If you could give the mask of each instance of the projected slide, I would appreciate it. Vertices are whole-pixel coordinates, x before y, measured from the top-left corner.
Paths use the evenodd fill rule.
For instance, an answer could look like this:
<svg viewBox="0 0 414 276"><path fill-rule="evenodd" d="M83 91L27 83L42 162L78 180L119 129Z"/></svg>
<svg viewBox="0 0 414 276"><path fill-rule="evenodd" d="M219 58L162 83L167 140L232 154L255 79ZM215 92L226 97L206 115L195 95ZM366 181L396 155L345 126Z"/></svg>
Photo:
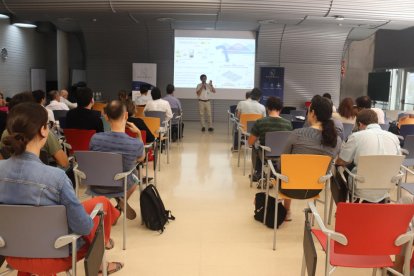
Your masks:
<svg viewBox="0 0 414 276"><path fill-rule="evenodd" d="M217 88L240 89L252 89L254 85L255 51L255 39L249 39L210 38L206 37L175 37L174 70L174 84L176 87L189 88L194 88L199 82L199 76L204 73L208 76L208 80L213 80L213 85Z"/></svg>

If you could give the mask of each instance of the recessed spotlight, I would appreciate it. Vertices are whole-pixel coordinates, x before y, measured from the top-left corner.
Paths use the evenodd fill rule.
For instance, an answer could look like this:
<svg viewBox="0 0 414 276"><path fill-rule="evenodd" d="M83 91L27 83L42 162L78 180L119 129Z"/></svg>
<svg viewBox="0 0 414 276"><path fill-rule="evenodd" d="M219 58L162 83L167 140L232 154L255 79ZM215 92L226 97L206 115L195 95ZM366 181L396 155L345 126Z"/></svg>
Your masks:
<svg viewBox="0 0 414 276"><path fill-rule="evenodd" d="M171 22L176 20L173 18L163 17L161 18L157 18L157 21L162 22Z"/></svg>
<svg viewBox="0 0 414 276"><path fill-rule="evenodd" d="M0 19L7 19L10 17L8 15L4 14L0 14Z"/></svg>

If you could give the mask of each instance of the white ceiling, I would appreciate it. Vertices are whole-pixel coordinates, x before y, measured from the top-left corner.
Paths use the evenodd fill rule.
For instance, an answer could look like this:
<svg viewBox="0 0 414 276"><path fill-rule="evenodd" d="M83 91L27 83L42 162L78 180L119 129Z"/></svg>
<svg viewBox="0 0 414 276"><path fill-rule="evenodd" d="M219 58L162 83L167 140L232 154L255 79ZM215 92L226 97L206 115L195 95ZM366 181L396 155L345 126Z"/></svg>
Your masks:
<svg viewBox="0 0 414 276"><path fill-rule="evenodd" d="M347 38L356 40L365 38L373 34L377 29L402 29L414 26L414 0L266 0L197 0L149 0L145 1L129 0L31 0L1 0L0 5L0 12L10 13L20 18L37 21L49 21L65 31L81 31L87 29L105 30L107 28L140 28L155 29L161 26L176 29L199 29L244 30L258 30L263 24L309 26L327 26L352 30ZM342 16L344 20L335 20L336 16ZM158 20L164 18L163 23Z"/></svg>

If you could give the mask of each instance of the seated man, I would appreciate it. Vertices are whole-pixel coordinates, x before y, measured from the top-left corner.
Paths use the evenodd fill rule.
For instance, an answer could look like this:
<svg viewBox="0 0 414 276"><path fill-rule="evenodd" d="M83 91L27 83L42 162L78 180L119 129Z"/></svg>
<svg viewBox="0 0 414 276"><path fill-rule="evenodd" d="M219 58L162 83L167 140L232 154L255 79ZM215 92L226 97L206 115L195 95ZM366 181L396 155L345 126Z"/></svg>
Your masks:
<svg viewBox="0 0 414 276"><path fill-rule="evenodd" d="M387 131L382 130L378 123L378 118L376 112L370 109L362 109L357 115L356 121L359 131L354 133L349 136L347 142L342 145L336 164L340 166L346 166L352 163L356 166L352 169L352 173L356 173L359 156L368 155L397 155L401 154L400 144L397 136ZM371 202L380 202L389 196L388 191L380 190L371 190L355 189L355 196ZM342 185L343 184L338 177L337 181L341 186L346 192L346 187ZM349 183L347 189L352 190L351 183Z"/></svg>
<svg viewBox="0 0 414 276"><path fill-rule="evenodd" d="M264 106L258 102L262 94L259 88L254 88L251 92L248 99L239 102L236 109L236 115L239 119L241 114L261 114L264 118L266 115L266 110ZM237 129L234 129L234 141L232 149L233 151L237 151L238 149L238 140ZM247 97L247 92L246 95Z"/></svg>
<svg viewBox="0 0 414 276"><path fill-rule="evenodd" d="M69 109L73 109L77 107L77 103L73 103L68 100L68 91L66 89L62 89L62 91L61 89L59 93L60 95L60 102L61 102L67 105Z"/></svg>
<svg viewBox="0 0 414 276"><path fill-rule="evenodd" d="M103 123L101 119L101 114L97 111L91 109L94 103L93 97L93 93L91 89L86 87L82 87L77 90L77 95L78 99L77 101L78 107L69 111L66 118L66 128L75 129L96 130L97 133L104 131Z"/></svg>
<svg viewBox="0 0 414 276"><path fill-rule="evenodd" d="M144 106L145 105L150 101L152 101L152 99L151 95L148 95L148 90L149 90L147 86L143 85L140 88L140 93L141 95L137 98L135 103L136 105L140 105Z"/></svg>
<svg viewBox="0 0 414 276"><path fill-rule="evenodd" d="M36 102L42 106L44 107L46 102L46 93L42 90L34 90L36 91L32 91L32 95L35 101ZM52 110L48 109L45 110L48 112L48 120L52 122L56 122L55 121L54 115Z"/></svg>
<svg viewBox="0 0 414 276"><path fill-rule="evenodd" d="M148 102L145 107L144 109L144 113L147 111L158 111L165 112L165 120L168 121L173 117L170 105L166 100L161 99L161 92L159 88L158 87L154 87L151 92L152 100L153 101Z"/></svg>
<svg viewBox="0 0 414 276"><path fill-rule="evenodd" d="M170 84L168 84L166 88L166 92L167 94L163 99L167 101L170 105L171 109L178 109L180 113L179 116L182 112L182 108L180 100L173 95L175 89L174 85ZM173 124L172 127L172 140L175 141L178 139L178 124ZM180 138L182 137L183 133L184 124L182 123L181 122Z"/></svg>
<svg viewBox="0 0 414 276"><path fill-rule="evenodd" d="M49 105L46 106L46 108L53 111L54 110L69 110L69 108L65 103L61 102L61 98L59 93L57 90L53 90L48 93L48 94L51 101L50 101Z"/></svg>
<svg viewBox="0 0 414 276"><path fill-rule="evenodd" d="M248 140L249 145L254 145L259 137L260 145L265 145L265 138L266 132L277 131L289 131L293 130L291 122L279 116L283 106L281 99L277 97L269 97L266 103L266 108L269 116L257 120L251 130L249 139ZM261 158L260 149L253 147L252 152L252 161L254 169L254 173L252 177L253 181L258 181L261 176L262 165Z"/></svg>
<svg viewBox="0 0 414 276"><path fill-rule="evenodd" d="M53 158L57 165L63 168L68 168L69 164L68 158L66 154L63 150L57 138L53 132L49 130L47 139L45 144L42 149L46 151L48 155ZM18 94L14 95L9 104L9 109L12 110L16 106L21 103L29 102L33 102L35 101L32 95L32 93L28 92L23 92ZM1 151L0 159L7 158L11 155L9 153L3 149L4 144L0 142L0 153ZM10 134L5 129L1 137L2 140Z"/></svg>
<svg viewBox="0 0 414 276"><path fill-rule="evenodd" d="M108 152L121 153L123 160L123 170L128 171L134 168L138 162L142 161L145 157L144 146L141 137L140 131L133 123L127 122L128 114L125 106L120 100L112 100L105 108L105 115L111 127L111 132L96 133L91 139L89 148L93 151ZM95 186L91 187L92 191L110 197L116 197L118 204L117 206L121 211L124 206L122 195L123 195L123 187L110 187ZM127 200L136 189L136 184L132 175L128 175ZM136 213L127 203L127 210L123 210L126 212L126 217L131 220L136 218ZM137 134L138 139L128 136L125 132L126 127L132 132Z"/></svg>
<svg viewBox="0 0 414 276"><path fill-rule="evenodd" d="M383 110L379 108L371 107L372 106L372 102L370 98L371 97L365 96L360 96L362 97L358 97L355 102L359 110L366 109L370 109L374 111L377 115L378 120L378 124L384 124L385 122L385 115Z"/></svg>

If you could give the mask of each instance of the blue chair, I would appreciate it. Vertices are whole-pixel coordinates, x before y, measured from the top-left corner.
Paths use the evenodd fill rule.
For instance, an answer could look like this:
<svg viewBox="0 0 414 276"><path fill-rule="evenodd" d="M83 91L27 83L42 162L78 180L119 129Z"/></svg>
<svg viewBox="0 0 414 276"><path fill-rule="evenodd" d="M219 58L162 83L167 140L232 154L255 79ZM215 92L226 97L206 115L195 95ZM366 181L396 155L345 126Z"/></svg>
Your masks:
<svg viewBox="0 0 414 276"><path fill-rule="evenodd" d="M294 117L299 116L306 117L307 110L291 110L290 112L290 116L291 115Z"/></svg>
<svg viewBox="0 0 414 276"><path fill-rule="evenodd" d="M402 125L400 128L400 135L405 139L406 136L409 135L414 135L414 125L410 124L406 124L408 125Z"/></svg>
<svg viewBox="0 0 414 276"><path fill-rule="evenodd" d="M303 128L303 127L305 123L305 121L294 120L291 122L292 124L293 129Z"/></svg>

